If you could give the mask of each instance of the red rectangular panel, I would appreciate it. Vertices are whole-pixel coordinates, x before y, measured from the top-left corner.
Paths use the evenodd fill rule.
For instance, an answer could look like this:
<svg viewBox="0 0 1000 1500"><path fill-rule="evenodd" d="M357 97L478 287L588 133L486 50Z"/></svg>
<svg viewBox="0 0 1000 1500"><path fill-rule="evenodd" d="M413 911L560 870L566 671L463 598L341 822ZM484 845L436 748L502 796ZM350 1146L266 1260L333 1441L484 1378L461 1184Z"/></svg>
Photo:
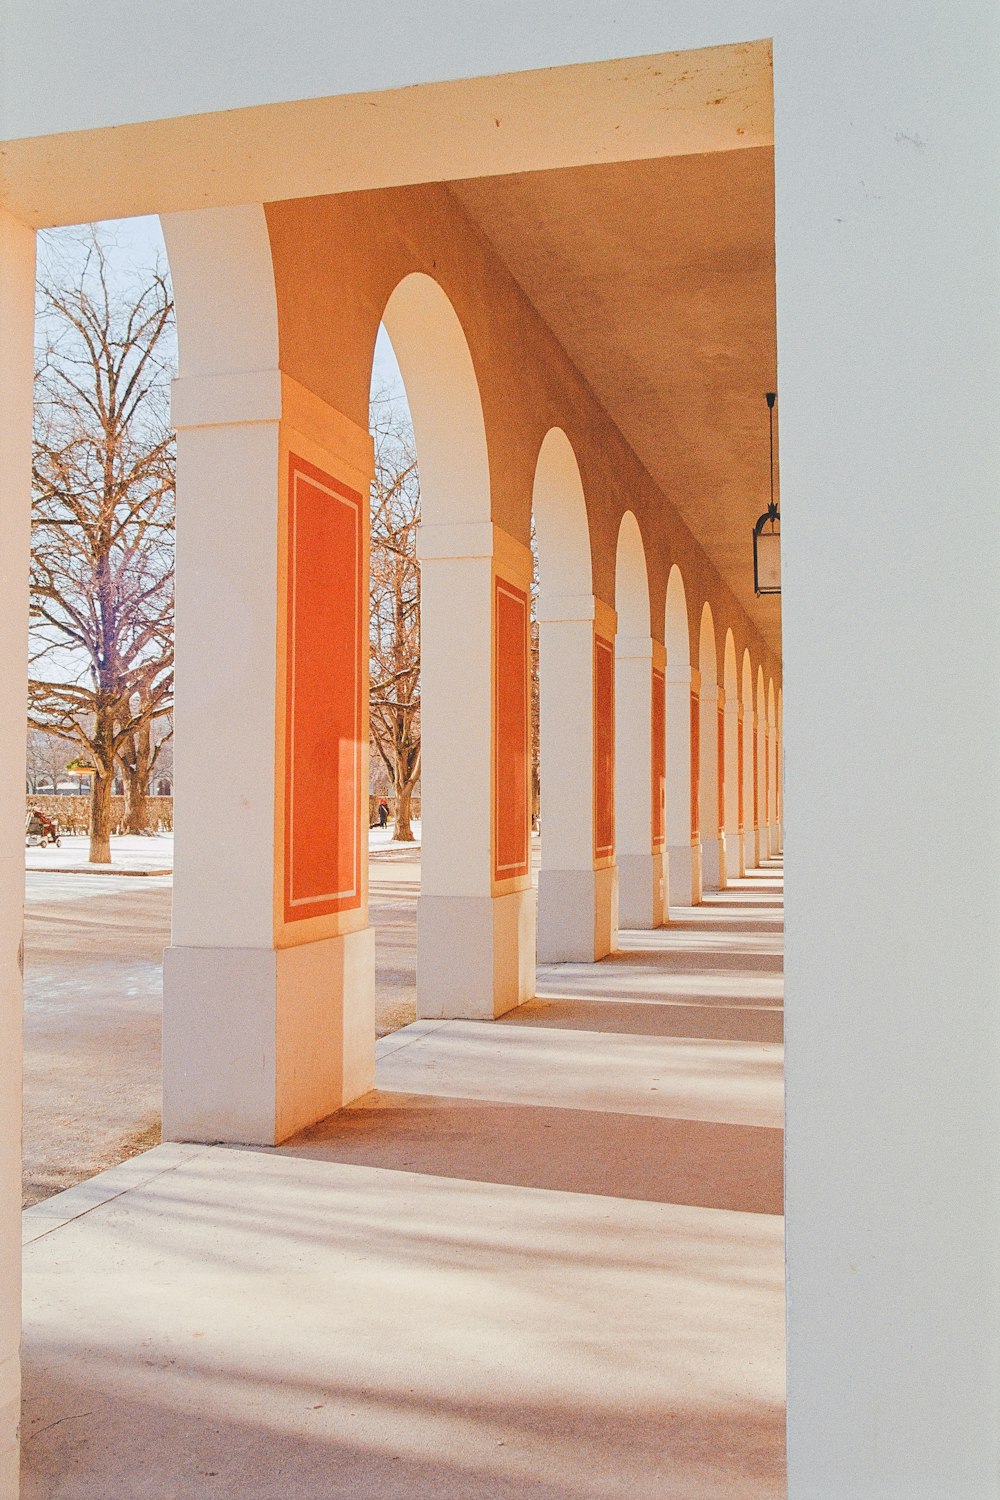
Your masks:
<svg viewBox="0 0 1000 1500"><path fill-rule="evenodd" d="M692 842L696 842L700 836L700 701L698 693L691 691L691 720L690 729L691 751L690 792L691 804L691 832Z"/></svg>
<svg viewBox="0 0 1000 1500"><path fill-rule="evenodd" d="M299 920L360 907L361 889L362 620L365 499L296 455L289 455L284 920Z"/></svg>
<svg viewBox="0 0 1000 1500"><path fill-rule="evenodd" d="M660 669L652 668L652 735L651 756L652 778L652 847L655 853L663 849L665 837L665 674Z"/></svg>
<svg viewBox="0 0 1000 1500"><path fill-rule="evenodd" d="M724 832L725 824L725 713L724 708L720 705L717 710L717 796L718 830L720 835Z"/></svg>
<svg viewBox="0 0 1000 1500"><path fill-rule="evenodd" d="M494 878L498 881L526 875L529 869L529 743L528 594L498 577L495 581L495 694L494 719L495 768L494 789L494 829L495 847Z"/></svg>
<svg viewBox="0 0 1000 1500"><path fill-rule="evenodd" d="M595 634L594 678L594 858L608 858L614 854L614 743L615 737L614 704L615 665L613 643Z"/></svg>
<svg viewBox="0 0 1000 1500"><path fill-rule="evenodd" d="M744 749L744 723L742 713L739 714L737 729L737 793L738 827L741 834L744 830L744 774L745 770Z"/></svg>

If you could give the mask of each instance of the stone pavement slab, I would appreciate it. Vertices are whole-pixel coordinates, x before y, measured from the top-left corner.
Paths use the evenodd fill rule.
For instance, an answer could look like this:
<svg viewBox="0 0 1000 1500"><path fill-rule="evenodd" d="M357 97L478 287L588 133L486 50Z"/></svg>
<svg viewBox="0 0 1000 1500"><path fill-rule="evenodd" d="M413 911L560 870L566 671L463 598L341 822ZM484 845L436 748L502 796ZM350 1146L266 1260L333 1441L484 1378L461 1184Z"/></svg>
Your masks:
<svg viewBox="0 0 1000 1500"><path fill-rule="evenodd" d="M276 1150L161 1147L75 1191L25 1217L36 1228L25 1251L25 1495L28 1500L376 1500L777 1500L785 1494L780 1042L746 1033L746 1016L769 1019L781 979L772 965L775 933L743 947L747 978L768 976L739 1002L732 956L753 933L732 905L634 940L622 957L595 967L581 996L568 972L544 976L553 993L498 1023L416 1023L381 1042L376 1092ZM716 1017L715 1032L700 1040L669 1017L685 1013L681 965L688 963L696 1014ZM603 975L605 1015L591 979ZM709 969L724 989L708 994ZM715 949L691 942L709 932Z"/></svg>

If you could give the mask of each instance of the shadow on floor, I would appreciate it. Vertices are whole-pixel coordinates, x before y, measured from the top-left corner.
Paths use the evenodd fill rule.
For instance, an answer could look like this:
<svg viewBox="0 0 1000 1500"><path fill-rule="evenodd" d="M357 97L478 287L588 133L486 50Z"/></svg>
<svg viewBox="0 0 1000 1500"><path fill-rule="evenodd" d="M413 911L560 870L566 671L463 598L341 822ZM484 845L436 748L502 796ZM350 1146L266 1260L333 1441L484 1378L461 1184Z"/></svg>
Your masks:
<svg viewBox="0 0 1000 1500"><path fill-rule="evenodd" d="M778 1215L782 1213L783 1131L766 1127L489 1101L374 1091L359 1102L278 1148L281 1154L450 1178L740 1212Z"/></svg>

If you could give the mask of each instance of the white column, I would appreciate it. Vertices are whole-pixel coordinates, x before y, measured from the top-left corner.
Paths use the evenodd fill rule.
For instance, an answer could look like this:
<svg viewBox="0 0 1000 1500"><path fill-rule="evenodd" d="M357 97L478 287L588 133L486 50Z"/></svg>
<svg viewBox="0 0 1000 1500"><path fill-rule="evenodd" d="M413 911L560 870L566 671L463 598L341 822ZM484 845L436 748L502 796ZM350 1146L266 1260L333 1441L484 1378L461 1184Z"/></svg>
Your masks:
<svg viewBox="0 0 1000 1500"><path fill-rule="evenodd" d="M702 684L700 699L700 782L701 792L700 825L702 848L702 880L706 887L720 889L725 887L726 872L725 834L720 822L719 789L719 712L724 703L724 692L716 683Z"/></svg>
<svg viewBox="0 0 1000 1500"><path fill-rule="evenodd" d="M685 664L672 664L668 656L666 691L667 754L666 779L666 812L667 842L672 898L679 904L699 904L702 896L702 859L698 814L699 798L697 745L701 726L693 711L697 698L698 673Z"/></svg>
<svg viewBox="0 0 1000 1500"><path fill-rule="evenodd" d="M174 414L178 431L176 593L175 869L172 938L164 963L164 1133L167 1138L272 1143L286 1137L364 1093L374 1082L374 946L367 913L367 739L367 536L371 458L369 436L277 370L175 381ZM345 578L360 589L357 617L338 624L320 615L320 594L343 593ZM337 663L336 684L316 683L317 654ZM309 614L326 633L310 643ZM335 717L342 707L354 727Z"/></svg>
<svg viewBox="0 0 1000 1500"><path fill-rule="evenodd" d="M779 751L776 723L772 719L769 724L769 761L768 768L769 790L769 843L772 856L781 853L781 844L779 828L779 813L778 809L779 799L778 781Z"/></svg>
<svg viewBox="0 0 1000 1500"><path fill-rule="evenodd" d="M653 642L650 637L615 636L615 808L616 856L619 873L619 924L626 929L649 929L662 925L664 910L664 865L662 851L653 852L651 814L652 756L652 688Z"/></svg>
<svg viewBox="0 0 1000 1500"><path fill-rule="evenodd" d="M754 866L756 857L754 840L753 755L753 728L752 709L744 702L741 706L740 728L742 748L742 792L743 814L741 867L743 875Z"/></svg>
<svg viewBox="0 0 1000 1500"><path fill-rule="evenodd" d="M742 829L740 817L741 790L739 781L740 751L742 728L738 698L734 692L726 696L724 707L724 758L726 879L735 879L744 874Z"/></svg>
<svg viewBox="0 0 1000 1500"><path fill-rule="evenodd" d="M996 979L1000 901L1000 750L996 685L1000 678L997 382L996 185L998 150L996 6L954 7L917 3L837 6L817 28L818 10L786 8L774 48L789 87L776 86L777 284L782 376L781 475L789 498L815 478L810 505L797 511L782 558L782 630L796 685L788 726L787 1100L788 1482L790 1500L996 1500L1000 1486L1000 1020ZM863 527L830 527L830 512L846 494ZM845 578L858 605L845 608Z"/></svg>
<svg viewBox="0 0 1000 1500"><path fill-rule="evenodd" d="M766 741L763 715L755 712L753 737L754 753L755 819L755 864L760 866L768 856L766 798Z"/></svg>
<svg viewBox="0 0 1000 1500"><path fill-rule="evenodd" d="M0 597L4 601L0 617L0 1496L12 1500L18 1490L20 1405L21 1159L22 1001L21 963L24 887L24 788L30 516L35 237L32 231L0 210Z"/></svg>
<svg viewBox="0 0 1000 1500"><path fill-rule="evenodd" d="M422 1018L462 1017L487 1019L503 1013L534 995L535 899L530 876L530 791L527 614L532 568L531 551L488 522L421 525L418 538L421 578L422 869L417 914L417 1008ZM515 686L525 697L523 772L504 760L513 749L498 719ZM503 620L517 615L517 596L524 596L524 653L507 658L500 632Z"/></svg>
<svg viewBox="0 0 1000 1500"><path fill-rule="evenodd" d="M594 645L596 602L593 595L551 596L542 594L538 599L541 814L541 868L539 873L537 957L539 963L598 960L613 951L618 924L618 876L616 863L595 860L595 802Z"/></svg>

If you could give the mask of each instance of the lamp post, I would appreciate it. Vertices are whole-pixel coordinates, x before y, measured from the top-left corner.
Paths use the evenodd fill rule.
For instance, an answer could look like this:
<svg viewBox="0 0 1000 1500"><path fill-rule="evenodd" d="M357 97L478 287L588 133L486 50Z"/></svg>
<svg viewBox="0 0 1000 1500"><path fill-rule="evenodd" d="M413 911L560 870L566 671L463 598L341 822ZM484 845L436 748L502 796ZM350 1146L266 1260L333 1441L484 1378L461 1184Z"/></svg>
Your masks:
<svg viewBox="0 0 1000 1500"><path fill-rule="evenodd" d="M780 513L775 499L774 448L774 410L776 399L776 392L766 392L765 396L769 414L770 488L770 502L766 512L758 518L753 532L754 566L754 586L756 596L781 594L780 553Z"/></svg>

